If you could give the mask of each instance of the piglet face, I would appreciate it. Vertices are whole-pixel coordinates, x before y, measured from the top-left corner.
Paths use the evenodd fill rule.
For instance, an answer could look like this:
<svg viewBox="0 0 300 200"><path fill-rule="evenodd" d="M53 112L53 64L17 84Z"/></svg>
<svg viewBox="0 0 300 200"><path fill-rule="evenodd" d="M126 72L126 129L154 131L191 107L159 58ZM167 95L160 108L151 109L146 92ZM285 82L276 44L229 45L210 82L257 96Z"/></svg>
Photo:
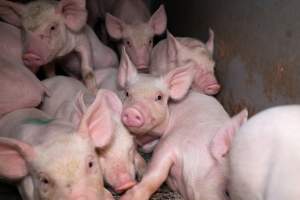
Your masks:
<svg viewBox="0 0 300 200"><path fill-rule="evenodd" d="M156 127L163 123L168 113L168 102L169 96L166 85L162 79L140 74L135 82L129 82L126 88L126 97L124 103L124 108L122 114L122 120L125 125L132 133L139 134L144 134L150 131Z"/></svg>
<svg viewBox="0 0 300 200"><path fill-rule="evenodd" d="M153 39L154 35L160 35L165 31L167 23L167 18L163 4L151 17L147 22L138 22L132 21L126 22L116 17L106 13L106 27L108 32L111 37L118 40L122 40L122 47L125 47L128 54L135 66L139 69L148 68L150 60L150 55L152 50L153 44Z"/></svg>
<svg viewBox="0 0 300 200"><path fill-rule="evenodd" d="M99 159L103 170L104 178L105 182L116 192L120 193L132 187L136 184L136 177L141 177L145 166L144 159L140 156L136 150L136 147L133 141L133 138L121 123L115 133L115 141L113 141L110 147L104 150L99 152Z"/></svg>
<svg viewBox="0 0 300 200"><path fill-rule="evenodd" d="M112 199L111 195L104 189L101 169L97 158L96 149L91 139L86 135L75 131L68 134L56 134L54 141L50 139L44 143L35 147L17 140L5 138L0 138L0 147L2 151L0 160L5 159L6 165L2 164L0 175L10 179L15 179L19 180L25 177L31 181L26 183L31 184L33 193L29 195L39 200L70 200L89 199L93 200L100 199ZM7 166L14 166L14 170L10 172L4 168Z"/></svg>
<svg viewBox="0 0 300 200"><path fill-rule="evenodd" d="M68 40L70 32L77 32L82 29L86 22L86 18L85 1L79 0L63 0L59 2L53 1L37 1L31 2L25 5L6 1L0 2L0 16L10 23L22 28L23 44L23 60L25 65L34 70L40 66L48 63L58 56L61 56L72 51L72 41ZM7 11L2 14L1 8L5 9Z"/></svg>
<svg viewBox="0 0 300 200"><path fill-rule="evenodd" d="M189 38L176 38L169 33L168 34L167 42L168 46L168 54L169 58L168 58L170 62L175 62L176 66L180 66L189 65L195 67L195 76L193 84L193 88L197 91L204 94L213 95L219 92L220 86L217 81L214 72L215 63L213 59L213 44L214 34L212 30L210 30L210 35L209 39L206 44L202 43L202 42L195 39Z"/></svg>
<svg viewBox="0 0 300 200"><path fill-rule="evenodd" d="M29 4L27 8L29 10L23 16L22 20L22 24L24 43L24 47L23 58L24 64L30 67L35 67L43 65L49 62L54 59L57 55L58 51L62 49L64 44L66 43L66 28L62 20L60 15L55 11L55 5L51 4L42 3L38 1Z"/></svg>
<svg viewBox="0 0 300 200"><path fill-rule="evenodd" d="M122 52L122 57L119 69L118 79L120 86L125 89L125 95L124 108L122 112L122 121L125 125L132 133L142 135L140 134L145 134L154 129L159 128L163 129L167 124L169 110L168 109L168 102L169 98L176 100L182 99L188 92L192 81L194 77L194 71L192 67L181 67L173 69L167 74L160 77L156 77L146 74L138 74L136 68L129 58L124 48Z"/></svg>
<svg viewBox="0 0 300 200"><path fill-rule="evenodd" d="M128 54L133 63L135 64L138 69L142 69L147 67L149 64L150 54L152 50L153 46L153 41L154 33L152 29L146 24L130 25L126 25L124 24L122 45L125 47Z"/></svg>
<svg viewBox="0 0 300 200"><path fill-rule="evenodd" d="M42 199L96 199L103 198L105 192L103 186L102 175L101 170L93 143L91 142L89 138L84 138L76 134L59 138L56 143L46 144L37 148L37 152L41 151L37 158L32 162L33 170L34 183L37 189L36 194Z"/></svg>

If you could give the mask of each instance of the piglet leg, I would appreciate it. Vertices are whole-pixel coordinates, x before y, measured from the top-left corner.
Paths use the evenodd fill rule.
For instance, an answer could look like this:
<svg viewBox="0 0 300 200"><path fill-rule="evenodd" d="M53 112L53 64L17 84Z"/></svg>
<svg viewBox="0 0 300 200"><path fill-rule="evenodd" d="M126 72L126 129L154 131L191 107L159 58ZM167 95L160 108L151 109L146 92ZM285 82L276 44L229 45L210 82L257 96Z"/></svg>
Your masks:
<svg viewBox="0 0 300 200"><path fill-rule="evenodd" d="M85 84L89 90L95 94L97 93L96 79L94 74L92 66L93 64L92 55L92 51L90 43L87 37L84 35L85 36L81 37L80 45L75 49L78 53L81 59L81 72L82 78Z"/></svg>
<svg viewBox="0 0 300 200"><path fill-rule="evenodd" d="M158 189L163 183L167 178L171 167L173 165L175 157L175 155L169 148L167 152L166 150L168 149L158 149L154 154L148 166L148 168L142 179L140 183L135 186L131 189L126 192L120 199L121 200L148 200L154 192L158 190Z"/></svg>

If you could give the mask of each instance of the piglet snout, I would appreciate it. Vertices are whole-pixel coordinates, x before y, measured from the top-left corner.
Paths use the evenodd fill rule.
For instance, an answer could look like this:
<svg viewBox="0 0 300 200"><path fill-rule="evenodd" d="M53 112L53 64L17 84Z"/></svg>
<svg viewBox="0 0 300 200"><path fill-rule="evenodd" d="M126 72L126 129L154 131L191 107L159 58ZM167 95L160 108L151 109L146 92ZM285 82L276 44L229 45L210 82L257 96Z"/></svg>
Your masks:
<svg viewBox="0 0 300 200"><path fill-rule="evenodd" d="M117 193L121 193L131 188L138 183L134 180L129 180L121 184L115 189Z"/></svg>
<svg viewBox="0 0 300 200"><path fill-rule="evenodd" d="M25 65L30 67L32 67L30 66L35 67L43 65L43 61L40 56L37 55L32 53L25 53L23 56L23 61Z"/></svg>
<svg viewBox="0 0 300 200"><path fill-rule="evenodd" d="M133 108L127 108L123 111L122 116L122 120L125 125L129 127L141 127L144 123L144 118L142 114L137 109Z"/></svg>
<svg viewBox="0 0 300 200"><path fill-rule="evenodd" d="M213 95L217 94L220 90L221 86L218 84L214 84L210 85L206 88L204 92L209 95Z"/></svg>

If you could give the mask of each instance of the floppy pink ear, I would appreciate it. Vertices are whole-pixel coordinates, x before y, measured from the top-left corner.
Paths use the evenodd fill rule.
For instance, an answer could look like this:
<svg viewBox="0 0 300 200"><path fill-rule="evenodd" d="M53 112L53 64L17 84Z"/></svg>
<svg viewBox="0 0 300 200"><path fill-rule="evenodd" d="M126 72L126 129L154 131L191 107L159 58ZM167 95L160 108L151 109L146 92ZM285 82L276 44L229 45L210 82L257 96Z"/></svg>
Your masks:
<svg viewBox="0 0 300 200"><path fill-rule="evenodd" d="M210 150L212 155L217 161L221 161L223 157L227 154L230 148L232 140L235 134L242 124L243 124L247 121L248 113L247 109L244 109L238 114L233 117L222 126L217 132L212 141L210 145Z"/></svg>
<svg viewBox="0 0 300 200"><path fill-rule="evenodd" d="M18 3L10 2L12 1L1 0L0 3L0 17L5 21L15 26L20 27L21 27L21 19L22 15L26 10L26 6L22 4Z"/></svg>
<svg viewBox="0 0 300 200"><path fill-rule="evenodd" d="M71 30L75 32L77 32L81 30L86 24L87 20L87 14L86 5L85 7L86 1L84 0L62 0L58 3L57 12L62 14L64 17L64 21L67 27Z"/></svg>
<svg viewBox="0 0 300 200"><path fill-rule="evenodd" d="M214 33L212 29L210 27L209 32L209 38L207 42L206 41L206 46L209 51L211 54L212 55L213 55L214 47Z"/></svg>
<svg viewBox="0 0 300 200"><path fill-rule="evenodd" d="M186 67L178 67L174 69L169 72L164 76L164 80L168 87L169 91L170 97L175 100L179 100L183 98L187 93L189 90L193 80L194 76L194 69L195 68L187 66L189 67L184 66Z"/></svg>
<svg viewBox="0 0 300 200"><path fill-rule="evenodd" d="M87 107L84 102L83 98L83 94L82 91L79 91L76 96L75 99L75 101L70 100L66 101L64 101L58 109L54 116L57 118L62 118L67 119L67 120L72 122L77 125L79 124L81 119L82 119L83 115L87 109Z"/></svg>
<svg viewBox="0 0 300 200"><path fill-rule="evenodd" d="M137 72L136 68L130 59L126 52L125 48L123 46L122 48L121 59L118 74L118 81L119 85L123 88L125 87L127 82L136 78L137 76Z"/></svg>
<svg viewBox="0 0 300 200"><path fill-rule="evenodd" d="M0 137L0 177L3 177L10 180L16 180L20 179L24 177L28 174L28 169L27 162L32 160L34 158L35 154L33 147L30 145L14 139L2 137Z"/></svg>
<svg viewBox="0 0 300 200"><path fill-rule="evenodd" d="M111 110L112 111L120 116L122 111L123 105L122 107L122 103L118 96L113 92L109 90L103 89L101 89L101 91L104 97L107 104L107 105Z"/></svg>
<svg viewBox="0 0 300 200"><path fill-rule="evenodd" d="M169 62L174 62L176 61L178 56L178 52L180 48L180 44L174 36L168 31L167 32L167 53Z"/></svg>
<svg viewBox="0 0 300 200"><path fill-rule="evenodd" d="M106 13L105 22L106 27L107 31L112 38L117 39L121 39L123 36L124 22L118 18L108 13Z"/></svg>
<svg viewBox="0 0 300 200"><path fill-rule="evenodd" d="M97 93L96 99L94 101L88 108L84 114L81 120L79 128L79 133L86 135L87 134L91 137L96 147L103 148L104 148L108 145L109 145L113 137L114 127L112 116L111 112L107 104L107 102L103 93L100 89Z"/></svg>
<svg viewBox="0 0 300 200"><path fill-rule="evenodd" d="M148 23L149 23L153 30L156 35L160 35L161 34L166 30L167 24L167 19L166 12L164 6L165 5L161 5L151 17Z"/></svg>

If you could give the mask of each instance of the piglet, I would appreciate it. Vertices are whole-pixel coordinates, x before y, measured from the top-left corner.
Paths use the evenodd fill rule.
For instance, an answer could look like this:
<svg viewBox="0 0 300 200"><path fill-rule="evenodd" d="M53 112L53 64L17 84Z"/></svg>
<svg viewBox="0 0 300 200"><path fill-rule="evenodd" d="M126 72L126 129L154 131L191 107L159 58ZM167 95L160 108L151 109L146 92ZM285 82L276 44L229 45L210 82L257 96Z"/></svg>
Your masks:
<svg viewBox="0 0 300 200"><path fill-rule="evenodd" d="M42 84L35 76L35 75L26 68L23 63L21 57L21 38L20 31L15 27L6 23L0 22L0 53L0 97L0 117L5 114L13 111L18 109L25 108L35 107L39 105L44 95L47 94L47 90Z"/></svg>
<svg viewBox="0 0 300 200"><path fill-rule="evenodd" d="M139 74L124 51L119 74L119 82L126 90L126 97L122 117L123 122L135 137L140 144L145 145L156 142L151 160L143 177L141 182L128 191L122 196L121 200L147 200L159 187L166 180L171 189L178 192L187 200L223 200L228 199L225 194L227 161L227 154L234 131L247 119L247 111L243 111L231 119L218 101L212 97L192 91L188 93L191 84L193 79L194 68L188 66L175 68L165 75L159 77L155 77L147 74ZM176 100L174 102L167 103L171 100Z"/></svg>
<svg viewBox="0 0 300 200"><path fill-rule="evenodd" d="M299 172L300 164L300 123L300 105L287 105L270 108L255 115L246 122L237 133L232 143L232 147L230 151L229 173L230 183L229 189L232 200L252 200L256 199L263 200L298 200L300 197L300 192L299 188L300 182L300 176Z"/></svg>
<svg viewBox="0 0 300 200"><path fill-rule="evenodd" d="M160 35L165 31L167 23L167 18L163 4L150 18L150 13L144 1L142 0L123 0L121 1L116 1L113 6L112 15L107 13L106 16L106 27L108 32L111 37L118 40L122 40L120 47L125 47L128 54L130 58L137 68L140 69L147 68L148 65L149 67L150 57L153 45L153 39L154 35Z"/></svg>
<svg viewBox="0 0 300 200"><path fill-rule="evenodd" d="M136 150L136 147L133 138L124 126L121 121L122 103L115 93L111 91L103 89L100 89L96 95L102 98L102 104L99 104L97 109L104 115L107 121L100 121L95 118L91 123L98 127L109 127L106 131L102 133L102 137L111 138L110 142L103 151L101 151L98 157L103 168L104 180L117 192L122 192L136 184L135 176L141 177L145 167L145 162ZM51 97L46 97L41 108L44 111L54 116L70 121L75 125L79 124L79 120L93 104L95 97L89 94L89 91L77 80L72 78L60 76L58 76L45 80L44 83L52 93Z"/></svg>
<svg viewBox="0 0 300 200"><path fill-rule="evenodd" d="M153 49L151 56L151 64L149 68L150 73L156 75L164 74L177 67L185 65L192 65L195 69L195 75L193 85L192 87L197 91L204 94L213 95L218 93L220 89L220 86L215 77L214 72L215 63L213 59L214 39L214 33L210 28L209 33L209 39L205 44L198 40L193 38L185 37L174 37L169 31L167 34L167 39L160 41Z"/></svg>
<svg viewBox="0 0 300 200"><path fill-rule="evenodd" d="M93 68L92 51L90 41L87 33L90 28L86 24L87 12L85 6L85 0L72 0L50 1L36 1L30 2L26 5L4 0L0 0L0 16L6 21L18 27L22 28L23 38L24 38L23 47L23 61L34 73L38 70L40 66L45 65L54 60L55 58L64 56L74 51L79 55L81 62L81 75L87 86L90 90L95 91L96 89L96 85L92 66Z"/></svg>
<svg viewBox="0 0 300 200"><path fill-rule="evenodd" d="M113 200L112 195L104 188L102 172L100 165L97 158L97 152L109 143L109 138L101 136L107 131L105 127L99 127L92 122L95 117L99 122L103 120L103 114L97 108L100 100L97 98L94 103L82 117L78 128L69 122L53 118L39 110L35 109L23 109L12 112L4 116L0 121L0 176L2 180L13 181L17 186L23 199L28 200Z"/></svg>

